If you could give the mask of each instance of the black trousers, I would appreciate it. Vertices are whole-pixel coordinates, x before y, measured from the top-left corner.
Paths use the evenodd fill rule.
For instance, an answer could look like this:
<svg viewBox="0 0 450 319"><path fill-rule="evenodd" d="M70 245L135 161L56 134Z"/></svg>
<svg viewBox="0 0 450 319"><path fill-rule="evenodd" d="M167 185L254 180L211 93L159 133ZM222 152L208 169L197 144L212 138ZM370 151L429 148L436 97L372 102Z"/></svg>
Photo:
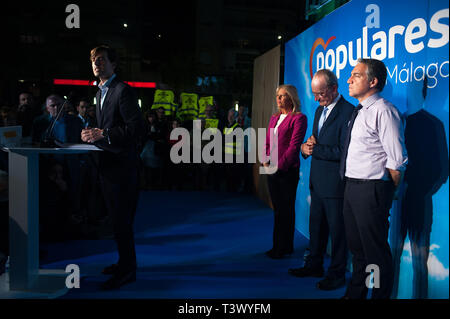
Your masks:
<svg viewBox="0 0 450 319"><path fill-rule="evenodd" d="M329 234L331 238L331 263L328 269L327 276L331 278L335 278L344 277L346 268L347 256L347 247L346 243L344 222L343 215L343 198L321 198L314 190L310 190L311 200L309 225L310 237L310 252L305 267L319 268L323 267L323 260L327 247Z"/></svg>
<svg viewBox="0 0 450 319"><path fill-rule="evenodd" d="M120 183L115 183L100 175L100 183L103 196L107 211L112 219L114 236L117 246L119 258L118 263L121 269L126 271L135 270L137 266L136 259L133 224L136 210L139 193L138 188L138 180L137 171L133 174L130 174L129 178L126 182Z"/></svg>
<svg viewBox="0 0 450 319"><path fill-rule="evenodd" d="M347 287L346 296L353 299L363 299L367 297L368 289L366 282L370 272L366 272L366 267L372 265L378 266L379 272L379 288L373 288L372 293L372 299L386 299L390 298L393 285L393 263L391 251L388 242L389 223L388 219L395 189L394 185L392 181L371 181L355 182L348 179L345 186L344 203L344 218L347 242L349 248L353 256L352 262L353 266L352 278ZM374 278L375 284L378 279Z"/></svg>
<svg viewBox="0 0 450 319"><path fill-rule="evenodd" d="M274 209L273 249L275 253L283 254L290 253L293 251L295 225L295 206L296 194L299 177L299 168L292 168L287 171L278 170L275 174L268 175L268 187Z"/></svg>

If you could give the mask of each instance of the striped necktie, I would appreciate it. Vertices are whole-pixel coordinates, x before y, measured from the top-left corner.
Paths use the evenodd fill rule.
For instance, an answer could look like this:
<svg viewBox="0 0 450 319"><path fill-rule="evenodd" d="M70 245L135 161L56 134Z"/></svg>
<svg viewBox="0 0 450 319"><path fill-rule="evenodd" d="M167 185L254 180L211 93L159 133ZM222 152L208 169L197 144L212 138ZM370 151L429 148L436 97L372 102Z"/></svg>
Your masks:
<svg viewBox="0 0 450 319"><path fill-rule="evenodd" d="M323 110L321 117L318 124L318 134L319 134L322 127L326 119L326 114L328 110L328 108L326 107L324 107Z"/></svg>

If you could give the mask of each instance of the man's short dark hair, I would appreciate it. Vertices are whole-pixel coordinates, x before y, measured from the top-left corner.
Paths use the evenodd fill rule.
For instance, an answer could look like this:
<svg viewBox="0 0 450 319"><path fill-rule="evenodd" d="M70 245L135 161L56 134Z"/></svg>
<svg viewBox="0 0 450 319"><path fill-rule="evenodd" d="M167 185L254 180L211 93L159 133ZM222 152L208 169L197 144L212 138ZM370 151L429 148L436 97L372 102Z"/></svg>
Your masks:
<svg viewBox="0 0 450 319"><path fill-rule="evenodd" d="M19 94L19 98L20 96L20 95L24 94L29 95L33 97L32 93L28 91L21 91Z"/></svg>
<svg viewBox="0 0 450 319"><path fill-rule="evenodd" d="M34 99L34 97L32 93L27 91L23 91L18 95L19 99L19 104L20 102L20 97L23 95L28 95L30 98L32 102Z"/></svg>
<svg viewBox="0 0 450 319"><path fill-rule="evenodd" d="M146 111L144 115L145 120L146 119L151 116L155 118L157 117L156 112L153 110L148 110L150 111Z"/></svg>
<svg viewBox="0 0 450 319"><path fill-rule="evenodd" d="M366 65L367 67L367 72L368 80L371 81L375 78L379 79L378 80L378 84L376 86L376 87L380 93L383 89L386 83L387 76L387 72L385 64L381 61L376 59L365 59L359 58L357 63L362 63Z"/></svg>
<svg viewBox="0 0 450 319"><path fill-rule="evenodd" d="M327 69L320 69L322 70L318 70L315 74L314 77L319 75L323 76L326 82L327 87L333 87L335 84L337 88L338 86L338 81L336 75L331 71Z"/></svg>
<svg viewBox="0 0 450 319"><path fill-rule="evenodd" d="M56 94L53 94L49 95L46 99L46 104L47 104L49 100L54 100L60 103L63 103L64 100L60 95Z"/></svg>
<svg viewBox="0 0 450 319"><path fill-rule="evenodd" d="M116 52L113 48L111 48L108 46L104 45L100 45L91 50L90 55L91 62L100 52L106 52L108 58L111 63L116 63L117 66L118 64L118 56Z"/></svg>
<svg viewBox="0 0 450 319"><path fill-rule="evenodd" d="M77 106L82 102L84 102L88 104L89 105L90 105L90 101L87 97L83 97L79 99L76 104Z"/></svg>

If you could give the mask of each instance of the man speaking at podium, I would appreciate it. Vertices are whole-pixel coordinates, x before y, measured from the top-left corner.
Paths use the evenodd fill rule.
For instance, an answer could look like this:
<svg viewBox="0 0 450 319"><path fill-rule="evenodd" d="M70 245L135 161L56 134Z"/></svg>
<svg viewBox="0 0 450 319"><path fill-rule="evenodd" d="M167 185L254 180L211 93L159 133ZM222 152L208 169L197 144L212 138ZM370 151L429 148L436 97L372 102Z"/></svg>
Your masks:
<svg viewBox="0 0 450 319"><path fill-rule="evenodd" d="M99 153L99 161L98 166L101 191L106 208L113 221L114 236L117 246L119 259L117 263L107 267L103 270L103 274L112 275L101 287L106 290L117 289L126 284L136 280L136 271L137 267L134 238L133 223L138 197L138 155L137 146L144 133L144 124L142 115L132 88L117 78L115 72L118 62L116 51L106 46L100 46L91 50L90 56L94 75L99 78L99 90L96 96L97 127L82 130L81 137L84 142L93 143L104 151Z"/></svg>

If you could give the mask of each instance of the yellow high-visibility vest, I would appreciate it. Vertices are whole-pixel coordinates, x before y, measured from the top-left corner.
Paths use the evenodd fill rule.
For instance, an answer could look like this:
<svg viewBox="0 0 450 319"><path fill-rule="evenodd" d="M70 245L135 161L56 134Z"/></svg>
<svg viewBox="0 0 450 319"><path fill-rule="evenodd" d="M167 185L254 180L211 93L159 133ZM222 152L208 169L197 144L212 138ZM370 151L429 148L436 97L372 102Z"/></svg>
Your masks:
<svg viewBox="0 0 450 319"><path fill-rule="evenodd" d="M163 107L165 111L165 115L167 116L171 116L175 114L174 107L175 109L174 97L174 93L170 90L161 90L159 89L155 91L153 106L152 104L151 110L155 110L161 107Z"/></svg>
<svg viewBox="0 0 450 319"><path fill-rule="evenodd" d="M223 132L225 136L225 153L228 154L240 155L241 151L241 141L237 140L236 142L227 142L226 137L227 135L232 134L233 130L238 126L238 123L236 123L231 127L227 128L226 126L223 131Z"/></svg>
<svg viewBox="0 0 450 319"><path fill-rule="evenodd" d="M177 113L177 117L181 119L180 120L184 121L189 120L195 120L198 116L198 95L194 93L184 93L184 92L180 94L181 100L181 106L178 110Z"/></svg>
<svg viewBox="0 0 450 319"><path fill-rule="evenodd" d="M214 134L218 128L219 120L217 119L205 119L205 130L208 129L212 130L213 132Z"/></svg>
<svg viewBox="0 0 450 319"><path fill-rule="evenodd" d="M206 106L209 105L213 105L214 102L213 97L214 96L209 96L205 97L201 97L198 102L199 108L199 113L198 117L199 119L203 119L206 117L205 112Z"/></svg>
<svg viewBox="0 0 450 319"><path fill-rule="evenodd" d="M174 103L172 105L172 115L175 115L177 111L178 107L178 104Z"/></svg>

